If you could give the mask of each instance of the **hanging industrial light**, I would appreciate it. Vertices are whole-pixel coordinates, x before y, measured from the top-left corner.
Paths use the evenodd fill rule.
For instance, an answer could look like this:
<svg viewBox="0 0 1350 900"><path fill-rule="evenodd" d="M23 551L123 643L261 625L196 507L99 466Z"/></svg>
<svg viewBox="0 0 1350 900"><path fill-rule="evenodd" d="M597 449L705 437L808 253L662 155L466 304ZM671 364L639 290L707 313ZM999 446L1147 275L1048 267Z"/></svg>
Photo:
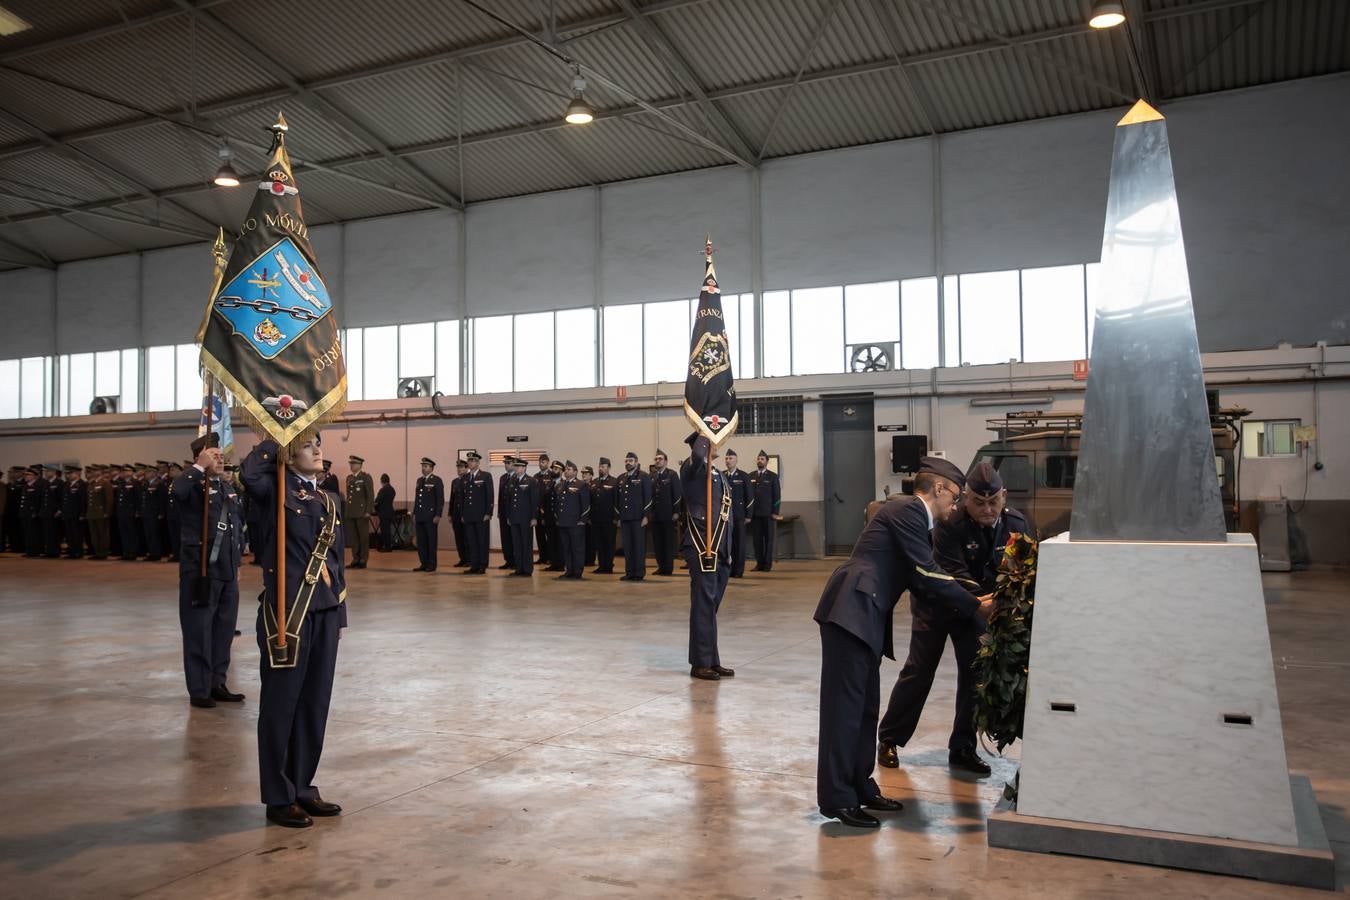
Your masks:
<svg viewBox="0 0 1350 900"><path fill-rule="evenodd" d="M213 184L222 187L237 187L241 182L240 177L233 168L231 163L233 154L227 143L222 142L218 152L220 163L218 170L213 179Z"/></svg>
<svg viewBox="0 0 1350 900"><path fill-rule="evenodd" d="M1123 3L1118 0L1095 0L1092 5L1091 12L1088 24L1094 29L1105 29L1117 26L1123 23L1126 19Z"/></svg>
<svg viewBox="0 0 1350 900"><path fill-rule="evenodd" d="M591 123L594 118L594 110L584 98L584 92L587 86L585 79L580 74L579 67L574 67L573 96L565 112L565 120L568 124L577 125L583 125Z"/></svg>

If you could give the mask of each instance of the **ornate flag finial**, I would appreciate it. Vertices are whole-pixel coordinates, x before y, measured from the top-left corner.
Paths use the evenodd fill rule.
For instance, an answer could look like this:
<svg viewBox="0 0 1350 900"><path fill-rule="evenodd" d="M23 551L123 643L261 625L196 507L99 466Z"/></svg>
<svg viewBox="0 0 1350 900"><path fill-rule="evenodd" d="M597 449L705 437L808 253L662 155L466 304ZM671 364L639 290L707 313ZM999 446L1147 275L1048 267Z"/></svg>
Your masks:
<svg viewBox="0 0 1350 900"><path fill-rule="evenodd" d="M708 233L705 238L705 258L706 262L711 263L713 254L713 245L712 245L710 233Z"/></svg>
<svg viewBox="0 0 1350 900"><path fill-rule="evenodd" d="M289 127L283 115L279 110L276 122L269 129L279 135L288 131Z"/></svg>

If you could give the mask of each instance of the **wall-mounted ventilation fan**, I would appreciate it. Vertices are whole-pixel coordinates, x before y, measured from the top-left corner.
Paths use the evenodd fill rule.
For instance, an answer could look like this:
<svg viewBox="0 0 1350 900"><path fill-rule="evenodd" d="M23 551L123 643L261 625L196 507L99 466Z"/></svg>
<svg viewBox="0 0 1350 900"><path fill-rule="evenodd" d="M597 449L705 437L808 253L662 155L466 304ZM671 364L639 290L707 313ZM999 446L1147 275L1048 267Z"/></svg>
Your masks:
<svg viewBox="0 0 1350 900"><path fill-rule="evenodd" d="M862 344L851 347L850 358L850 370L855 373L890 371L894 368L892 348L878 344Z"/></svg>
<svg viewBox="0 0 1350 900"><path fill-rule="evenodd" d="M92 415L105 414L112 414L117 412L119 398L115 396L98 396L90 403L89 412Z"/></svg>
<svg viewBox="0 0 1350 900"><path fill-rule="evenodd" d="M427 376L401 378L398 387L398 398L403 399L412 399L429 397L431 393L432 378Z"/></svg>

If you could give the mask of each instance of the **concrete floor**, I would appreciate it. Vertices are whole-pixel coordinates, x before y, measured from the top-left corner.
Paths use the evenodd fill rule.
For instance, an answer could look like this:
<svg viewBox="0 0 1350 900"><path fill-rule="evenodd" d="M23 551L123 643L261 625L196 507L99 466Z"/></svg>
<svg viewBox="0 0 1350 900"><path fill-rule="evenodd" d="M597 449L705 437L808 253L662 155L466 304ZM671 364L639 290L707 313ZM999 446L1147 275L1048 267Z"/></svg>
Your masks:
<svg viewBox="0 0 1350 900"><path fill-rule="evenodd" d="M945 766L945 740L952 707L952 661L945 661L915 744L903 752L903 767L880 776L887 793L908 804L877 832L854 832L820 818L814 805L819 636L809 616L832 563L789 562L730 586L721 617L723 658L739 675L721 683L694 682L686 675L687 583L679 577L629 585L604 576L568 583L538 572L533 580L411 573L412 554L376 555L371 570L350 573L352 625L342 643L328 741L318 784L347 812L301 832L265 825L257 794L254 714L258 683L252 599L245 599L231 685L249 695L243 708L189 709L180 670L174 565L0 558L0 883L11 897L292 897L300 884L327 896L454 897L642 896L647 897L1264 897L1320 894L1229 878L986 848L983 824L1001 785L954 777ZM1350 879L1350 783L1342 764L1350 733L1350 657L1343 642L1350 572L1267 576L1267 592L1290 765L1310 773L1339 859L1342 886ZM247 567L243 596L257 596L258 570ZM903 605L897 616L897 644L903 645L908 620ZM1011 774L1012 761L997 761L996 774ZM886 662L883 691L898 670Z"/></svg>

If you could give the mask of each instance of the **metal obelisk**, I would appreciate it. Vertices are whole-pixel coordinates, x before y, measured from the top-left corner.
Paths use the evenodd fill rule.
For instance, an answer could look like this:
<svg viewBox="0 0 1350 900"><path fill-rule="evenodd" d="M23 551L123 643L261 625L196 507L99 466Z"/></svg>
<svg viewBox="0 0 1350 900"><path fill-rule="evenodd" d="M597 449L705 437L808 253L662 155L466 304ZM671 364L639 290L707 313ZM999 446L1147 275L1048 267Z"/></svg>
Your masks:
<svg viewBox="0 0 1350 900"><path fill-rule="evenodd" d="M1115 133L1100 271L1101 280L1070 529L1070 540L1226 541L1226 535L1166 124L1163 116L1141 99L1119 123Z"/></svg>

